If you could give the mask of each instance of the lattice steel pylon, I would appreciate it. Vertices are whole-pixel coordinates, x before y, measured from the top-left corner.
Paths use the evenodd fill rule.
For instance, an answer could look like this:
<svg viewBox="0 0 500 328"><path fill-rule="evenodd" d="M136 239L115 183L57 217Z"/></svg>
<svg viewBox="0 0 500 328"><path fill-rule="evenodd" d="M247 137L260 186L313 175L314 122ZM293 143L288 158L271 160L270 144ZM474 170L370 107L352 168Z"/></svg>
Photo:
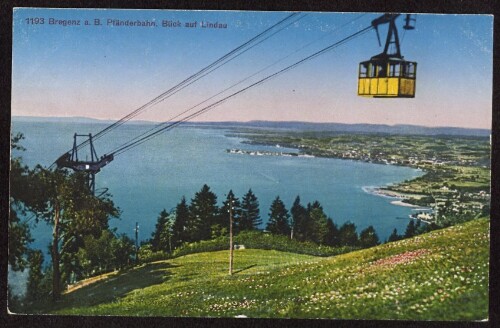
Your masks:
<svg viewBox="0 0 500 328"><path fill-rule="evenodd" d="M68 168L78 172L85 172L87 176L87 185L95 196L95 176L100 170L114 159L113 154L98 157L93 144L92 134L85 135L75 133L73 147L71 151L64 154L57 159L56 162L58 168ZM89 138L84 143L89 145L90 160L80 160L78 154L79 149L77 141L78 137L84 137Z"/></svg>

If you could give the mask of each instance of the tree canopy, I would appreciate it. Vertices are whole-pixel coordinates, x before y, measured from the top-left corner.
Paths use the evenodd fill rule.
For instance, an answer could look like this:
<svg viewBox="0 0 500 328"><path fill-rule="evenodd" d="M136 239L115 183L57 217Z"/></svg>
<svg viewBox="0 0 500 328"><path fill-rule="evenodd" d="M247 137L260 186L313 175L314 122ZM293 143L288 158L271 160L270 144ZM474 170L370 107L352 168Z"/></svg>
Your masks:
<svg viewBox="0 0 500 328"><path fill-rule="evenodd" d="M10 160L10 196L8 226L9 233L8 246L8 262L13 270L24 270L27 263L26 255L29 249L29 244L33 241L29 227L27 223L22 221L19 214L26 216L30 209L31 205L30 190L30 170L22 161L22 157L18 156L12 156ZM11 135L11 146L12 152L25 150L20 144L21 140L24 138L22 134Z"/></svg>
<svg viewBox="0 0 500 328"><path fill-rule="evenodd" d="M258 199L251 189L244 195L242 200L241 209L241 213L240 218L238 222L238 231L249 230L254 230L258 228L262 223L260 216L260 212Z"/></svg>
<svg viewBox="0 0 500 328"><path fill-rule="evenodd" d="M234 194L232 190L230 190L227 195L220 209L220 224L212 229L212 237L217 238L215 237L223 236L227 235L229 231L230 213L230 208L232 212L233 222L233 228L236 233L238 231L237 228L241 218L241 204L238 198Z"/></svg>
<svg viewBox="0 0 500 328"><path fill-rule="evenodd" d="M340 245L343 246L358 246L358 236L356 230L356 225L353 223L348 221L341 226L339 230L340 240Z"/></svg>
<svg viewBox="0 0 500 328"><path fill-rule="evenodd" d="M103 230L108 229L108 220L113 217L118 217L120 213L111 199L109 194L104 194L99 197L93 195L86 182L85 173L81 172L70 173L66 170L57 169L53 170L46 169L38 165L32 172L32 185L34 196L32 208L39 220L44 220L53 227L51 254L53 269L53 288L52 293L55 300L59 297L61 285L61 272L60 263L64 263L63 267L66 279L69 273L74 270L77 250L84 245L84 237L90 235L99 237Z"/></svg>
<svg viewBox="0 0 500 328"><path fill-rule="evenodd" d="M270 210L268 223L266 229L272 233L285 235L289 235L290 231L289 218L290 216L282 200L277 196L271 205Z"/></svg>
<svg viewBox="0 0 500 328"><path fill-rule="evenodd" d="M163 209L158 216L156 226L155 224L155 229L152 234L151 242L153 251L160 251L171 252L172 248L172 233L173 219L165 209Z"/></svg>
<svg viewBox="0 0 500 328"><path fill-rule="evenodd" d="M375 246L380 244L380 241L378 236L373 226L370 225L370 226L363 230L361 232L359 236L359 243L362 248L367 248Z"/></svg>
<svg viewBox="0 0 500 328"><path fill-rule="evenodd" d="M197 192L191 202L189 209L190 214L187 226L189 235L191 240L203 240L210 239L211 235L211 226L221 223L220 222L219 210L217 206L217 196L211 191L209 186L205 184L198 193Z"/></svg>

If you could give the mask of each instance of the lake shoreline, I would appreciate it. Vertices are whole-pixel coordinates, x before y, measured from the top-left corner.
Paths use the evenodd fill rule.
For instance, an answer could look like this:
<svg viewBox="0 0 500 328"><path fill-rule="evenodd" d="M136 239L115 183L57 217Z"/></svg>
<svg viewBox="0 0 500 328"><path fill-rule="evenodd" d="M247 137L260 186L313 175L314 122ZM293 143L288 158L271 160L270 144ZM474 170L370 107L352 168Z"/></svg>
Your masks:
<svg viewBox="0 0 500 328"><path fill-rule="evenodd" d="M404 167L420 171L425 175L428 172L417 165L392 162L386 159L367 159L352 157L329 156L329 155L306 152L305 153L303 148L289 143L281 143L281 147L297 150L297 154L279 153L273 155L288 156L309 157L326 158L368 163L372 164L394 166ZM419 199L427 195L423 194L414 194L391 190L379 186L377 187L370 187L368 192L366 189L365 192L371 193L383 197L396 198L391 204L398 206L409 207L419 207L419 205L410 203L414 199ZM241 143L245 144L267 146L273 146L278 145L272 142L262 141L257 141L247 137L239 137L246 140L241 141ZM396 182L394 186L398 186L403 182ZM239 149L238 150L245 154L245 152ZM229 152L236 152L227 150ZM410 182L414 180L414 177ZM406 200L410 202L402 201Z"/></svg>
<svg viewBox="0 0 500 328"><path fill-rule="evenodd" d="M154 144L134 154L125 155L124 160L116 161L99 174L97 181L99 187L107 187L113 195L113 200L122 210L121 219L110 222L110 226L133 237L132 233L137 217L141 217L142 230L139 238L147 238L154 230L154 220L163 208L173 208L182 197L191 198L205 182L216 194L221 195L231 189L238 195L242 195L252 187L258 198L263 219L262 228L267 222L267 212L277 194L290 205L298 194L305 203L319 200L329 215L338 217L339 222L350 220L363 229L368 219L406 216L404 207L393 206L381 199L377 200L368 195L364 197L356 191L356 185L383 186L410 178L415 174L395 165L372 165L364 167L365 162L347 158L340 162L338 158L305 154L300 148L289 149L285 144L256 145L242 145L242 137L227 137L228 131L223 129L213 129L179 128L170 134L168 139L160 139ZM25 123L17 121L13 126L13 130L23 131L26 135L23 144L28 150L21 154L27 165L33 166L39 163L50 163L59 155L59 149L67 149L67 135L72 136L75 131L92 131L92 124ZM50 226L40 224L32 231L35 238L32 247L46 251L46 245L50 243ZM141 131L137 126L125 126L116 137L98 145L101 152L116 147L115 141ZM375 226L380 237L386 239L394 228L403 229L403 224L397 221L379 220L379 224ZM152 172L152 174L140 174L140 179L122 179L123 173L134 177L138 172ZM165 147L176 157L160 155L157 150ZM246 156L230 153L246 150L255 154ZM334 195L344 195L352 200L339 201ZM385 174L396 179L384 178ZM355 205L362 200L362 206ZM323 161L329 158L336 161Z"/></svg>
<svg viewBox="0 0 500 328"><path fill-rule="evenodd" d="M400 166L422 171L425 173L421 168L410 165L404 165L397 163L392 163L385 161L375 160L364 160L356 158L346 158L334 156L314 155L304 153L302 149L293 145L287 144L283 145L275 144L268 142L260 142L253 140L250 138L242 138L241 144L257 145L270 147L274 146L278 148L284 147L296 150L297 153L270 151L265 151L261 152L257 151L250 151L242 149L226 149L226 152L232 154L259 155L290 157L311 157L337 159L344 160L348 160L356 162L363 162L372 164L396 166ZM405 200L409 200L422 197L422 195L416 195L390 190L383 187L363 187L363 190L368 193L383 197L394 198L396 199L390 203L394 205L411 208L420 207L417 205L402 201ZM228 137L235 137L231 135L224 134ZM396 183L397 186L400 183Z"/></svg>
<svg viewBox="0 0 500 328"><path fill-rule="evenodd" d="M413 204L406 203L400 200L396 201L392 201L391 204L398 206L409 207L413 208L417 208L418 207L417 205L413 205Z"/></svg>
<svg viewBox="0 0 500 328"><path fill-rule="evenodd" d="M410 195L408 194L403 193L385 189L382 187L365 187L361 188L367 193L382 197L394 199L394 200L389 203L393 204L393 205L413 208L420 207L417 205L405 202L404 201L404 200L409 199Z"/></svg>

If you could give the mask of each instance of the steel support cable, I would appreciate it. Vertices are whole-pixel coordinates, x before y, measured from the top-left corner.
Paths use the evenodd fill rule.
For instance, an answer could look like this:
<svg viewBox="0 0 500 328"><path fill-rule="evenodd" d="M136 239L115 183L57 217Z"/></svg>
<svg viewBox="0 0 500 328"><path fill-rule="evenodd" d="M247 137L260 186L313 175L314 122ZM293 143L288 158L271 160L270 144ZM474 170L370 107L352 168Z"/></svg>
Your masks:
<svg viewBox="0 0 500 328"><path fill-rule="evenodd" d="M92 137L95 141L113 129L123 124L127 121L136 116L141 112L163 100L205 76L216 69L224 65L235 58L281 31L305 16L305 13L299 18L286 25L281 27L269 36L266 37L272 30L294 17L295 17L301 13L293 13L288 16L246 42L227 53L215 61L171 88L125 116L97 133ZM89 143L89 141L84 141L77 146L77 150ZM264 36L265 38L261 40Z"/></svg>
<svg viewBox="0 0 500 328"><path fill-rule="evenodd" d="M140 107L104 129L100 131L93 136L94 141L98 139L113 129L118 127L148 108L164 100L207 75L222 66L278 33L292 24L293 24L307 15L306 13L286 25L281 27L270 35L261 40L260 39L276 27L282 24L291 18L301 14L299 13L293 13L256 36L215 61L201 70L187 78L175 86ZM77 150L89 144L90 140L86 140L76 146ZM49 170L55 168L56 161L49 166ZM239 53L237 52L243 49L243 51ZM234 55L232 59L230 55ZM73 151L69 150L66 153ZM245 49L248 45L249 47Z"/></svg>
<svg viewBox="0 0 500 328"><path fill-rule="evenodd" d="M112 155L116 156L141 144L156 136L163 131L167 131L182 123L192 119L220 105L229 99L244 92L273 78L302 64L327 52L343 44L348 42L352 39L365 33L373 28L373 26L369 26L361 30L310 55L266 77L224 98L189 115L179 121L170 124L132 143L122 147L116 150Z"/></svg>
<svg viewBox="0 0 500 328"><path fill-rule="evenodd" d="M220 105L229 99L248 90L253 87L261 84L272 78L273 78L291 69L332 49L349 41L353 38L365 33L373 27L369 26L319 51L303 59L256 82L224 98L210 105L203 108L198 111L183 118L182 120L174 122L169 125L142 138L131 144L122 147L116 150L113 154L115 156L122 153L127 150L133 148L154 137L160 133L169 130L210 110Z"/></svg>
<svg viewBox="0 0 500 328"><path fill-rule="evenodd" d="M114 153L116 150L126 146L157 129L169 123L199 106L226 92L227 91L265 71L271 67L281 62L304 49L330 35L326 34L321 37L308 43L289 54L270 64L249 76L245 78L240 80L234 84L215 94L201 102L168 119L168 120L160 123L156 125L152 128L144 132L118 147L111 151L110 153ZM366 15L367 14L363 14L354 19L331 31L330 33L339 31L346 26L351 24L355 21ZM298 20L291 23L292 24Z"/></svg>
<svg viewBox="0 0 500 328"><path fill-rule="evenodd" d="M205 76L216 70L222 66L235 59L250 50L254 47L260 44L286 28L300 20L306 16L306 13L298 18L291 22L286 25L265 38L259 41L250 47L237 54L233 57L219 64L203 74L199 76L195 79L186 84L174 91L160 99L155 99L157 100L151 102L147 107L151 107L156 105L172 96L181 91L185 88L189 86ZM135 113L132 117L128 118L127 121L136 116L140 114L142 111L147 109L146 107L139 112ZM94 136L94 140L103 136L98 134L97 138ZM176 117L181 115L185 112L177 115ZM191 109L199 105L199 104L191 108ZM140 135L148 133L148 131ZM125 123L123 121L120 125ZM205 100L207 101L211 99Z"/></svg>
<svg viewBox="0 0 500 328"><path fill-rule="evenodd" d="M150 107L154 106L187 87L202 78L226 64L250 50L296 22L306 16L304 13L303 15L291 22L269 35L250 46L245 49L243 46L238 47L243 51L239 52L233 50L231 54L227 54L216 61L185 80L177 85L173 87L131 113L127 115L126 119L123 119L118 122L115 122L116 126L112 127L114 128L118 127ZM103 130L97 133L93 140L101 138L100 137L108 132ZM299 13L295 13L292 15L296 15ZM235 55L232 58L231 55ZM281 22L277 24L283 23Z"/></svg>
<svg viewBox="0 0 500 328"><path fill-rule="evenodd" d="M239 56L278 33L307 15L305 14L283 27L281 27L270 35L261 40L257 40L259 39L273 29L293 17L300 13L293 13L286 17L250 40L241 45L201 70L187 78L178 84L127 115L94 135L93 140L97 140L98 139L113 129L118 127L150 107L155 105L164 100L200 79ZM89 144L90 140L86 140L76 146L77 150ZM56 161L49 166L49 170L55 168ZM236 52L244 48L242 52L238 53ZM71 149L64 153L68 153L72 151ZM254 41L258 41L255 44L251 45ZM234 54L236 53L233 58L229 57ZM246 50L245 46L250 46Z"/></svg>

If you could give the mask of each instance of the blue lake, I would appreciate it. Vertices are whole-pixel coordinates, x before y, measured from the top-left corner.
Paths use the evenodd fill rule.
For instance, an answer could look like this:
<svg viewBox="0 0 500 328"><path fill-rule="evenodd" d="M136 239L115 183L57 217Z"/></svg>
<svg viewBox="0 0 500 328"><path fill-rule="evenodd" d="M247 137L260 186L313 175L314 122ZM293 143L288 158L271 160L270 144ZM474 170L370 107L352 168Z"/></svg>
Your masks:
<svg viewBox="0 0 500 328"><path fill-rule="evenodd" d="M381 240L385 240L395 227L402 234L408 222L407 216L412 211L408 208L391 204L392 199L378 196L365 192L364 187L383 186L419 176L423 173L410 168L335 159L274 156L255 156L227 153L226 149L260 150L294 152L291 149L243 144L241 138L227 136L228 130L212 128L186 127L180 126L118 156L96 176L96 188L108 188L115 203L122 211L121 218L111 220L110 225L117 228L119 232L134 236L135 222L139 222L139 238L143 240L150 237L155 225L158 214L163 209L172 210L184 195L189 202L205 183L217 194L220 206L230 188L240 200L250 187L259 199L260 211L265 226L271 202L279 195L289 210L296 196L300 195L303 205L318 200L323 206L326 213L339 225L347 221L355 222L358 232L370 225L374 226ZM21 143L27 150L18 154L22 156L25 163L32 167L38 163L48 166L63 153L72 147L73 133L94 134L107 126L100 123L74 123L24 122L13 119L12 132L22 132L26 138ZM95 141L95 147L99 156L109 152L125 142L148 129L151 125L131 124L122 126L104 137ZM30 246L46 250L51 238L51 228L43 222L33 226L34 243Z"/></svg>

